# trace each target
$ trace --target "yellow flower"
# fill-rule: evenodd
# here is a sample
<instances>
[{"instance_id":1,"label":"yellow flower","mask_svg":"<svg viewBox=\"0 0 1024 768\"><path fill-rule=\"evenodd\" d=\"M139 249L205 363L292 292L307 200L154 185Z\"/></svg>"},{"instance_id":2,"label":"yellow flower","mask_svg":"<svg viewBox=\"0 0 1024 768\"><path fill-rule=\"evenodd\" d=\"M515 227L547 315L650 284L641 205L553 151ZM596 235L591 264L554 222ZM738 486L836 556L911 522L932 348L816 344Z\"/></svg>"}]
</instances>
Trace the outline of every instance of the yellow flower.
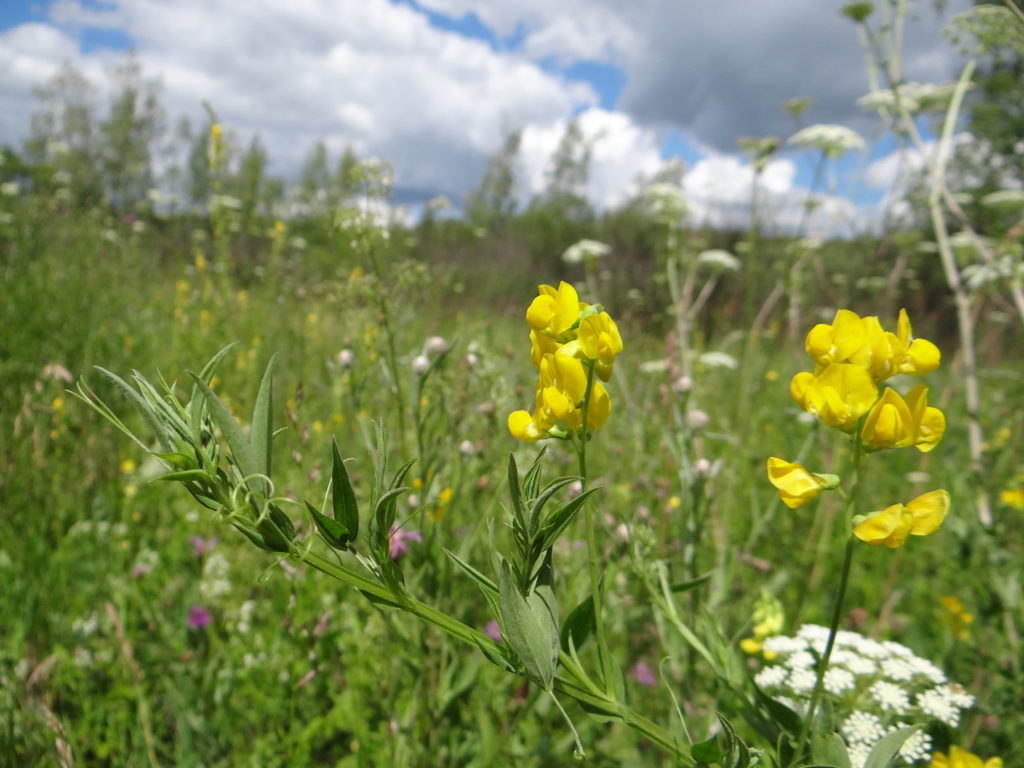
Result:
<instances>
[{"instance_id":1,"label":"yellow flower","mask_svg":"<svg viewBox=\"0 0 1024 768\"><path fill-rule=\"evenodd\" d=\"M810 502L823 490L829 487L829 478L811 473L799 463L789 462L779 458L772 457L767 460L767 469L770 482L777 488L781 499L789 507L794 509Z\"/></svg>"},{"instance_id":2,"label":"yellow flower","mask_svg":"<svg viewBox=\"0 0 1024 768\"><path fill-rule=\"evenodd\" d=\"M861 317L852 311L842 309L837 311L832 323L813 326L806 339L804 347L820 368L831 363L850 363L865 368L875 381L882 381L897 373L919 376L938 368L941 361L941 355L937 347L928 340L913 338L910 321L905 309L900 310L896 333L885 331L876 316Z\"/></svg>"},{"instance_id":3,"label":"yellow flower","mask_svg":"<svg viewBox=\"0 0 1024 768\"><path fill-rule=\"evenodd\" d=\"M623 343L617 327L615 323L606 311L598 314L590 315L581 320L578 331L579 347L587 359L596 360L595 372L604 381L609 381L616 356L623 350Z\"/></svg>"},{"instance_id":4,"label":"yellow flower","mask_svg":"<svg viewBox=\"0 0 1024 768\"><path fill-rule=\"evenodd\" d=\"M570 329L576 323L579 313L579 301L577 292L571 284L561 281L557 290L549 285L543 284L538 287L539 294L532 302L526 313L527 322L533 330L544 332L555 339Z\"/></svg>"},{"instance_id":5,"label":"yellow flower","mask_svg":"<svg viewBox=\"0 0 1024 768\"><path fill-rule=\"evenodd\" d=\"M962 639L966 639L970 637L968 626L974 619L974 615L967 611L963 603L954 596L945 596L940 599L940 604L944 607L944 612L941 618L942 623L949 627L953 633Z\"/></svg>"},{"instance_id":6,"label":"yellow flower","mask_svg":"<svg viewBox=\"0 0 1024 768\"><path fill-rule=\"evenodd\" d=\"M871 377L865 369L857 365L833 362L825 366L820 372L813 374L806 372L798 373L791 382L791 393L795 401L829 427L849 431L855 428L857 420L870 409L877 398L877 387Z\"/></svg>"},{"instance_id":7,"label":"yellow flower","mask_svg":"<svg viewBox=\"0 0 1024 768\"><path fill-rule=\"evenodd\" d=\"M1016 488L1018 489L1006 489L1001 492L1000 498L1003 503L1008 505L1017 509L1024 509L1024 489Z\"/></svg>"},{"instance_id":8,"label":"yellow flower","mask_svg":"<svg viewBox=\"0 0 1024 768\"><path fill-rule=\"evenodd\" d=\"M902 546L909 535L928 535L938 530L950 509L950 497L946 490L936 490L922 495L904 505L900 503L892 505L881 511L862 519L853 529L854 535L872 546L884 546L892 548Z\"/></svg>"},{"instance_id":9,"label":"yellow flower","mask_svg":"<svg viewBox=\"0 0 1024 768\"><path fill-rule=\"evenodd\" d=\"M861 433L862 440L873 451L887 448L916 446L921 452L931 451L941 439L945 430L945 417L941 410L927 405L927 386L917 384L904 400L893 388L886 388L884 394L874 405L868 415Z\"/></svg>"},{"instance_id":10,"label":"yellow flower","mask_svg":"<svg viewBox=\"0 0 1024 768\"><path fill-rule=\"evenodd\" d=\"M805 347L809 355L821 366L834 362L845 362L865 344L866 332L863 319L855 313L849 310L839 309L836 314L831 325L819 324L813 327L806 337Z\"/></svg>"},{"instance_id":11,"label":"yellow flower","mask_svg":"<svg viewBox=\"0 0 1024 768\"><path fill-rule=\"evenodd\" d=\"M948 756L940 752L935 753L930 764L930 768L1003 768L1004 764L1000 757L992 757L985 761L981 758L956 746L952 746Z\"/></svg>"}]
</instances>

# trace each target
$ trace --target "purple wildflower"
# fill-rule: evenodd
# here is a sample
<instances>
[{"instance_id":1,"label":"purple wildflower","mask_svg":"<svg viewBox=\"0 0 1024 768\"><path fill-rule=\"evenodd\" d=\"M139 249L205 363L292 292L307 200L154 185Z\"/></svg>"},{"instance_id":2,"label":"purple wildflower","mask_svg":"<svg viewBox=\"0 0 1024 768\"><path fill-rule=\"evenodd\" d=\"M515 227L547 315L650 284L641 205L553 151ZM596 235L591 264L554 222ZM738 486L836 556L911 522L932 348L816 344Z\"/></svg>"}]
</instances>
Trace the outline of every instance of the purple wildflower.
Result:
<instances>
[{"instance_id":1,"label":"purple wildflower","mask_svg":"<svg viewBox=\"0 0 1024 768\"><path fill-rule=\"evenodd\" d=\"M212 551L217 542L217 538L213 537L209 539L205 539L199 536L190 536L189 541L197 558L201 558Z\"/></svg>"},{"instance_id":2,"label":"purple wildflower","mask_svg":"<svg viewBox=\"0 0 1024 768\"><path fill-rule=\"evenodd\" d=\"M629 671L630 676L638 683L642 685L653 686L657 685L657 680L651 667L645 662L641 660L636 663Z\"/></svg>"},{"instance_id":3,"label":"purple wildflower","mask_svg":"<svg viewBox=\"0 0 1024 768\"><path fill-rule=\"evenodd\" d=\"M211 623L212 617L208 609L201 605L194 604L189 607L188 625L190 629L203 629Z\"/></svg>"},{"instance_id":4,"label":"purple wildflower","mask_svg":"<svg viewBox=\"0 0 1024 768\"><path fill-rule=\"evenodd\" d=\"M389 533L389 555L392 560L397 560L405 554L408 550L408 541L414 541L418 542L422 541L421 531L400 529L393 523Z\"/></svg>"}]
</instances>

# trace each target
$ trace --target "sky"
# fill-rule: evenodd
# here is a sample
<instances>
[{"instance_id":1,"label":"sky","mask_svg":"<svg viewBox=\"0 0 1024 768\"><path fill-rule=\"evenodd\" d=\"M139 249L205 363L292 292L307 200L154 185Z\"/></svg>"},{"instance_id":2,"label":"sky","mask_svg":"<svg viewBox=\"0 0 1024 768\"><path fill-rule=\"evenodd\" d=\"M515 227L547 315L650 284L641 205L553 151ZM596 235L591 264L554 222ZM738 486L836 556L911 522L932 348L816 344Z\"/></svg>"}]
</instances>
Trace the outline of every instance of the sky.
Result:
<instances>
[{"instance_id":1,"label":"sky","mask_svg":"<svg viewBox=\"0 0 1024 768\"><path fill-rule=\"evenodd\" d=\"M640 182L677 157L687 169L683 184L696 223L737 225L747 209L753 170L737 148L737 137L775 135L785 140L801 126L779 106L787 99L807 96L812 102L801 123L841 123L861 133L869 149L838 160L831 178L835 194L824 198L811 228L858 226L877 216L892 179L894 141L878 134L878 119L855 104L869 86L854 24L838 13L847 0L529 0L0 0L0 144L21 145L34 107L33 91L68 61L95 82L101 100L107 71L129 49L135 50L146 74L159 78L169 125L183 114L203 125L203 101L213 104L224 126L244 144L257 132L269 150L275 174L294 179L306 153L321 138L337 158L346 146L394 163L397 200L415 206L443 194L457 206L481 178L487 160L511 130L522 130L518 185L523 200L543 188L548 162L569 120L577 118L594 153L586 195L599 210L614 208L635 193ZM940 31L950 16L968 6L970 0L949 0L940 13L931 0L916 0L905 34L904 71L906 80L940 83L954 79L962 65ZM766 210L782 228L799 218L817 159L812 153L784 146L762 175Z\"/></svg>"}]
</instances>

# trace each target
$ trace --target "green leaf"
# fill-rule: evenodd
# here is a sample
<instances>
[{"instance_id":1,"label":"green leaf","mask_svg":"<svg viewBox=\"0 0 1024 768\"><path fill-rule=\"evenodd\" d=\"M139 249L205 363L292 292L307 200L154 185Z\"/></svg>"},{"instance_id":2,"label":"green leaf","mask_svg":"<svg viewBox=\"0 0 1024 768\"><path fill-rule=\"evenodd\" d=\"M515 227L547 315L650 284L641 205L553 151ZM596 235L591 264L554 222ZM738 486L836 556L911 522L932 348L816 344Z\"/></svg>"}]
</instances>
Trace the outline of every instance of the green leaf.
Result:
<instances>
[{"instance_id":1,"label":"green leaf","mask_svg":"<svg viewBox=\"0 0 1024 768\"><path fill-rule=\"evenodd\" d=\"M193 372L189 371L189 375L194 381L206 400L208 409L215 423L220 430L232 453L232 457L243 477L247 477L258 473L258 466L253 454L251 446L241 427L224 404L202 379Z\"/></svg>"},{"instance_id":2,"label":"green leaf","mask_svg":"<svg viewBox=\"0 0 1024 768\"><path fill-rule=\"evenodd\" d=\"M535 498L538 494L540 482L540 472L542 465L542 460L546 453L547 447L543 446L534 460L523 481L522 487L525 498L530 499Z\"/></svg>"},{"instance_id":3,"label":"green leaf","mask_svg":"<svg viewBox=\"0 0 1024 768\"><path fill-rule=\"evenodd\" d=\"M183 482L192 481L202 481L211 482L212 479L208 473L202 470L194 469L167 473L159 476L153 479L160 481L179 481Z\"/></svg>"},{"instance_id":4,"label":"green leaf","mask_svg":"<svg viewBox=\"0 0 1024 768\"><path fill-rule=\"evenodd\" d=\"M596 619L595 614L593 596L591 595L582 601L570 612L562 626L560 634L560 640L562 648L568 651L570 644L577 649L581 649L594 632Z\"/></svg>"},{"instance_id":5,"label":"green leaf","mask_svg":"<svg viewBox=\"0 0 1024 768\"><path fill-rule=\"evenodd\" d=\"M713 574L713 570L706 573L693 579L682 582L679 582L670 586L670 591L674 593L681 593L692 589L710 580Z\"/></svg>"},{"instance_id":6,"label":"green leaf","mask_svg":"<svg viewBox=\"0 0 1024 768\"><path fill-rule=\"evenodd\" d=\"M168 453L150 452L155 456L161 459L173 467L184 470L187 469L194 469L198 466L194 456L174 452Z\"/></svg>"},{"instance_id":7,"label":"green leaf","mask_svg":"<svg viewBox=\"0 0 1024 768\"><path fill-rule=\"evenodd\" d=\"M257 472L270 478L272 467L272 449L273 417L272 413L273 399L273 388L272 375L276 354L270 360L266 368L258 391L251 421L250 434L250 443L253 458ZM262 484L262 493L266 496L269 492L269 485L265 480Z\"/></svg>"},{"instance_id":8,"label":"green leaf","mask_svg":"<svg viewBox=\"0 0 1024 768\"><path fill-rule=\"evenodd\" d=\"M448 549L444 549L445 554L461 569L468 575L473 578L485 593L489 593L495 595L499 593L498 587L491 579L456 555Z\"/></svg>"},{"instance_id":9,"label":"green leaf","mask_svg":"<svg viewBox=\"0 0 1024 768\"><path fill-rule=\"evenodd\" d=\"M560 489L570 484L578 478L574 477L566 477L557 479L551 482L535 500L531 508L529 518L529 531L531 535L536 531L541 512L543 507L552 496Z\"/></svg>"},{"instance_id":10,"label":"green leaf","mask_svg":"<svg viewBox=\"0 0 1024 768\"><path fill-rule=\"evenodd\" d=\"M535 592L524 598L519 590L508 562L502 560L499 590L499 604L503 628L510 646L524 667L526 676L546 691L550 691L554 676L558 650L557 627L552 625L550 608Z\"/></svg>"},{"instance_id":11,"label":"green leaf","mask_svg":"<svg viewBox=\"0 0 1024 768\"><path fill-rule=\"evenodd\" d=\"M717 712L718 719L722 726L726 744L725 754L723 761L723 768L748 768L750 761L750 752L746 744L736 733L728 719Z\"/></svg>"},{"instance_id":12,"label":"green leaf","mask_svg":"<svg viewBox=\"0 0 1024 768\"><path fill-rule=\"evenodd\" d=\"M512 510L516 522L521 529L526 530L526 525L525 512L517 465L513 454L509 454L508 474L509 488L512 504Z\"/></svg>"},{"instance_id":13,"label":"green leaf","mask_svg":"<svg viewBox=\"0 0 1024 768\"><path fill-rule=\"evenodd\" d=\"M835 768L852 768L846 744L839 733L823 733L816 730L811 736L811 756L814 761Z\"/></svg>"},{"instance_id":14,"label":"green leaf","mask_svg":"<svg viewBox=\"0 0 1024 768\"><path fill-rule=\"evenodd\" d=\"M307 501L305 501L306 507L311 516L318 531L322 537L332 548L340 550L347 550L348 539L346 537L347 532L336 520L323 514Z\"/></svg>"},{"instance_id":15,"label":"green leaf","mask_svg":"<svg viewBox=\"0 0 1024 768\"><path fill-rule=\"evenodd\" d=\"M891 732L878 741L872 749L865 763L863 768L887 768L893 758L908 739L920 729L916 727L904 727Z\"/></svg>"},{"instance_id":16,"label":"green leaf","mask_svg":"<svg viewBox=\"0 0 1024 768\"><path fill-rule=\"evenodd\" d=\"M154 434L163 444L173 449L169 444L163 424L152 407L142 395L118 376L109 370L96 366L97 370L111 381L129 400L143 417Z\"/></svg>"},{"instance_id":17,"label":"green leaf","mask_svg":"<svg viewBox=\"0 0 1024 768\"><path fill-rule=\"evenodd\" d=\"M573 518L589 497L599 489L595 488L587 491L569 502L549 517L541 529L541 549L547 549L552 547L566 527L572 522Z\"/></svg>"},{"instance_id":18,"label":"green leaf","mask_svg":"<svg viewBox=\"0 0 1024 768\"><path fill-rule=\"evenodd\" d=\"M359 524L358 506L353 488L343 460L342 460L336 440L332 438L332 499L334 518L343 529L348 541L354 540L358 534Z\"/></svg>"},{"instance_id":19,"label":"green leaf","mask_svg":"<svg viewBox=\"0 0 1024 768\"><path fill-rule=\"evenodd\" d=\"M193 383L188 407L190 431L198 445L201 429L201 419L205 398L199 397L199 387ZM221 361L236 343L234 342L223 348L205 364L198 377L207 384L211 381L217 368Z\"/></svg>"},{"instance_id":20,"label":"green leaf","mask_svg":"<svg viewBox=\"0 0 1024 768\"><path fill-rule=\"evenodd\" d=\"M721 748L719 745L717 736L713 736L705 741L693 744L691 748L691 753L694 759L700 761L707 763L720 763L724 756Z\"/></svg>"}]
</instances>

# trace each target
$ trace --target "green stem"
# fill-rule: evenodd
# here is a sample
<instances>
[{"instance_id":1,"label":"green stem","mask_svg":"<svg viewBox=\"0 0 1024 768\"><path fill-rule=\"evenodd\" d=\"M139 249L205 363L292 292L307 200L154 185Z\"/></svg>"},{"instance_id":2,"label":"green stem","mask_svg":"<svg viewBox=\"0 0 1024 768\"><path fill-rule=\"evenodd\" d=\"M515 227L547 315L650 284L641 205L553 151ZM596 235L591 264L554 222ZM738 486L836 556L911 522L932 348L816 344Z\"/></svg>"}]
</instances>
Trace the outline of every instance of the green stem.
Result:
<instances>
[{"instance_id":1,"label":"green stem","mask_svg":"<svg viewBox=\"0 0 1024 768\"><path fill-rule=\"evenodd\" d=\"M596 536L594 520L594 511L591 504L585 504L585 523L588 554L588 566L594 610L595 628L599 666L605 686L610 689L612 676L608 673L609 651L603 618L603 604L599 563L600 559ZM595 361L587 360L587 383L582 408L582 422L578 453L582 492L586 492L587 480L586 450L588 439L588 427L589 409L594 377Z\"/></svg>"},{"instance_id":2,"label":"green stem","mask_svg":"<svg viewBox=\"0 0 1024 768\"><path fill-rule=\"evenodd\" d=\"M802 750L809 747L808 736L812 728L814 717L824 689L824 679L829 663L842 615L843 606L847 589L856 539L852 534L852 516L857 497L861 474L861 464L864 456L860 437L860 423L854 437L855 443L853 461L853 479L850 492L846 499L844 522L847 535L839 583L834 601L827 642L817 669L816 679L807 713L801 727L800 735L797 742L798 751L795 757L799 758Z\"/></svg>"},{"instance_id":3,"label":"green stem","mask_svg":"<svg viewBox=\"0 0 1024 768\"><path fill-rule=\"evenodd\" d=\"M406 596L398 597L387 587L340 564L335 563L311 551L298 552L298 557L308 565L370 596L393 602L400 602L402 608L451 636L483 651L489 660L502 659L512 666L506 649L481 632L413 598ZM557 677L554 682L554 692L568 696L585 706L611 713L629 727L669 754L673 755L685 766L693 766L694 762L685 744L661 727L606 695L578 683ZM574 668L570 658L563 652L561 656L563 668L570 670Z\"/></svg>"}]
</instances>

